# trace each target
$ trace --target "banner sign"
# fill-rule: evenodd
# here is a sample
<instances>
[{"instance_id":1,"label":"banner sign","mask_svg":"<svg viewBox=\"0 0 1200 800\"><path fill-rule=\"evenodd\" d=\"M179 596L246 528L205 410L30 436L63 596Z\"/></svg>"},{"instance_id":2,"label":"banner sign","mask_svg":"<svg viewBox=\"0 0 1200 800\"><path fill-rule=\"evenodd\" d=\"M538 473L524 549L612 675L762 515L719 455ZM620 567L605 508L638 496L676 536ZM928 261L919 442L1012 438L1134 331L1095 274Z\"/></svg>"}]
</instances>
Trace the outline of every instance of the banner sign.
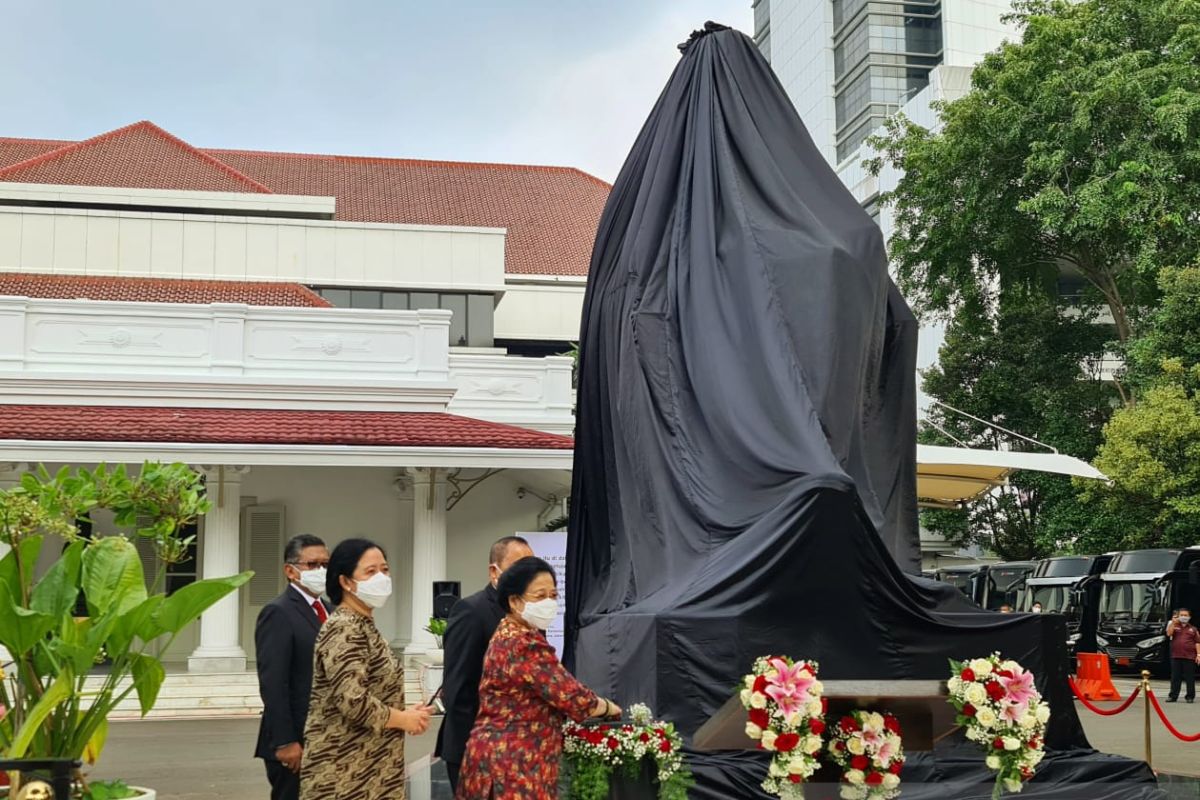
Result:
<instances>
[{"instance_id":1,"label":"banner sign","mask_svg":"<svg viewBox=\"0 0 1200 800\"><path fill-rule=\"evenodd\" d=\"M559 602L558 616L547 632L547 638L561 660L564 644L564 619L567 587L566 582L566 554L567 534L565 530L552 532L518 532L514 534L527 540L536 556L548 562L556 572Z\"/></svg>"}]
</instances>

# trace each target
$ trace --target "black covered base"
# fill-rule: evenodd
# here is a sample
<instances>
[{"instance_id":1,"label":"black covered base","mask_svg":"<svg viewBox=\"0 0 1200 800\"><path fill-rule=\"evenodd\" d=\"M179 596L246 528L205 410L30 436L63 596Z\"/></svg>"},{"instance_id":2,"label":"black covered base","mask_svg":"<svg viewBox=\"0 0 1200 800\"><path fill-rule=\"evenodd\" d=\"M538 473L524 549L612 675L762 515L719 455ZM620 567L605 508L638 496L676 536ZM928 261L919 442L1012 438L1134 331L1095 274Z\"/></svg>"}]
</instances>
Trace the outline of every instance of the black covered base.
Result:
<instances>
[{"instance_id":1,"label":"black covered base","mask_svg":"<svg viewBox=\"0 0 1200 800\"><path fill-rule=\"evenodd\" d=\"M1006 795L1023 800L1166 800L1167 794L1158 787L1154 774L1145 763L1088 749L1048 752L1035 777L1019 795ZM939 746L935 752L909 753L902 776L901 797L905 800L991 800L995 776L984 764L980 750L967 741ZM759 787L769 761L767 753L747 752L688 753L688 763L696 778L696 785L689 795L696 800L729 800L734 797L749 800L771 800ZM838 784L809 783L804 788L806 800L833 800L838 797Z\"/></svg>"}]
</instances>

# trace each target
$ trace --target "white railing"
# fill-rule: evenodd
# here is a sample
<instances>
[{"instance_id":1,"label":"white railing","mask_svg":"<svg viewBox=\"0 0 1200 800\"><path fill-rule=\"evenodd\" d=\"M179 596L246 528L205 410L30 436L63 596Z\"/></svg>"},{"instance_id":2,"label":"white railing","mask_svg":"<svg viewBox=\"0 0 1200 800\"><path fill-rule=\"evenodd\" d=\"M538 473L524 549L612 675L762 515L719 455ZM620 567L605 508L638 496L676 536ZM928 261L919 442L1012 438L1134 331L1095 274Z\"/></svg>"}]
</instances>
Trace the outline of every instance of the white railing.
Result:
<instances>
[{"instance_id":1,"label":"white railing","mask_svg":"<svg viewBox=\"0 0 1200 800\"><path fill-rule=\"evenodd\" d=\"M176 304L108 302L0 297L0 372L43 373L85 373L94 377L139 376L284 377L440 381L449 380L448 340L450 311L367 311L325 308L273 308L231 304Z\"/></svg>"},{"instance_id":2,"label":"white railing","mask_svg":"<svg viewBox=\"0 0 1200 800\"><path fill-rule=\"evenodd\" d=\"M571 383L572 359L565 357L523 358L502 355L458 353L450 354L450 371L457 390L448 410L454 413L569 435L574 428L573 395Z\"/></svg>"}]
</instances>

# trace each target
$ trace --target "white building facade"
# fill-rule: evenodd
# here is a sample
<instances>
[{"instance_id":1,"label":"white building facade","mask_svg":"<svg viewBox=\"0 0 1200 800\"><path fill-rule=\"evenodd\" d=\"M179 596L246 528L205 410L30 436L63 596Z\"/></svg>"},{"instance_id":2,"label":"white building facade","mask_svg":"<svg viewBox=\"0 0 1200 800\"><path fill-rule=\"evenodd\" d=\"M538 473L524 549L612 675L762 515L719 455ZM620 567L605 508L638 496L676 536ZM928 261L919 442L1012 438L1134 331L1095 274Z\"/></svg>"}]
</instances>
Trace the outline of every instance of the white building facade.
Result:
<instances>
[{"instance_id":1,"label":"white building facade","mask_svg":"<svg viewBox=\"0 0 1200 800\"><path fill-rule=\"evenodd\" d=\"M0 488L12 486L29 467L181 460L204 473L213 508L198 524L194 556L166 575L169 590L203 577L255 570L251 583L204 614L163 656L168 663L197 672L242 672L254 658L253 627L259 608L284 589L281 548L298 532L319 535L331 546L356 535L376 540L387 550L397 591L376 622L395 648L417 659L435 644L424 628L432 613L434 581L459 581L467 594L484 585L490 542L518 531L537 530L563 514L569 490L573 423L572 359L560 355L577 336L588 258L608 185L574 169L199 150L147 122L79 142L0 138ZM93 533L116 533L110 518L96 517Z\"/></svg>"}]
</instances>

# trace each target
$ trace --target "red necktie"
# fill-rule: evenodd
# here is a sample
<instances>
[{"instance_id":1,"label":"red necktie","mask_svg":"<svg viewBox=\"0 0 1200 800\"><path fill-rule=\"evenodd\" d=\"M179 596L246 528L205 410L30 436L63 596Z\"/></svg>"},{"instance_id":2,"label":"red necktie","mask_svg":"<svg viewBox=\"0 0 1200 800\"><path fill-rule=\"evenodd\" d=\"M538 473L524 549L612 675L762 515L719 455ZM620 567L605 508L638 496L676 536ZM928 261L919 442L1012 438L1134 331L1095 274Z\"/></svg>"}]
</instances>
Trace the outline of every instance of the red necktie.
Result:
<instances>
[{"instance_id":1,"label":"red necktie","mask_svg":"<svg viewBox=\"0 0 1200 800\"><path fill-rule=\"evenodd\" d=\"M320 600L316 600L311 604L320 622L323 623L327 620L327 612Z\"/></svg>"}]
</instances>

